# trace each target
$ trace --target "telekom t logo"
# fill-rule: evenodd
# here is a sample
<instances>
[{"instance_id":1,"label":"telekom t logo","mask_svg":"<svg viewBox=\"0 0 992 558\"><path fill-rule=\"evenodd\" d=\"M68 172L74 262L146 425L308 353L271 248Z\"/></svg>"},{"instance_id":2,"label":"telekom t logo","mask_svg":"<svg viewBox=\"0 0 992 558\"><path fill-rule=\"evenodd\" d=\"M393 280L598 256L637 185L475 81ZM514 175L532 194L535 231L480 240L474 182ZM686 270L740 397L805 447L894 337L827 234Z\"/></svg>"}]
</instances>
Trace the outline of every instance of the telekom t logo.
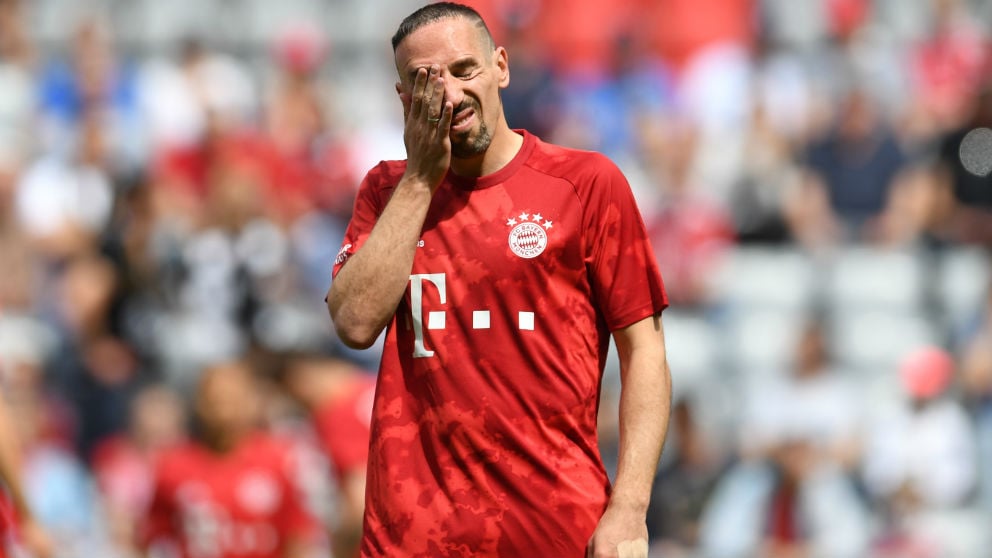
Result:
<instances>
[{"instance_id":1,"label":"telekom t logo","mask_svg":"<svg viewBox=\"0 0 992 558\"><path fill-rule=\"evenodd\" d=\"M444 273L436 273L432 274L410 274L411 307L415 340L413 357L417 358L434 356L434 351L428 351L424 345L423 322L423 281L428 281L434 284L438 291L441 304L446 304L446 285ZM445 315L443 311L440 312L431 312L428 317L428 326L437 326L440 320L440 327L432 327L432 329L443 329L444 325Z\"/></svg>"},{"instance_id":2,"label":"telekom t logo","mask_svg":"<svg viewBox=\"0 0 992 558\"><path fill-rule=\"evenodd\" d=\"M435 352L426 348L424 332L423 291L424 282L430 282L437 289L440 304L446 304L446 279L444 273L433 273L429 274L410 274L410 288L412 323L415 338L413 356L417 358L430 357L434 356ZM477 330L490 329L490 310L474 310L472 314L472 329ZM446 323L446 311L430 311L427 315L427 329L445 329ZM518 315L518 330L534 330L534 313L529 311L520 311Z\"/></svg>"}]
</instances>

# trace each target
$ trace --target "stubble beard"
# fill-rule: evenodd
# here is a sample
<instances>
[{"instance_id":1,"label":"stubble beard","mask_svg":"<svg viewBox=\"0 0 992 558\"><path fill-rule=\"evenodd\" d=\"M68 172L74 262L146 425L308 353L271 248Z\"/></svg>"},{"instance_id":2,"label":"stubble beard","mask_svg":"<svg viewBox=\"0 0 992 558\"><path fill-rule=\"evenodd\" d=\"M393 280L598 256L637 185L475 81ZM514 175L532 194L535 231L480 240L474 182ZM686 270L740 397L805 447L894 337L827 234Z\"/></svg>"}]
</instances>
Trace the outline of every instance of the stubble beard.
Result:
<instances>
[{"instance_id":1,"label":"stubble beard","mask_svg":"<svg viewBox=\"0 0 992 558\"><path fill-rule=\"evenodd\" d=\"M492 141L492 134L485 122L481 121L481 115L477 110L476 115L480 120L478 132L473 136L470 130L463 137L452 138L452 156L463 159L471 158L482 154L488 149Z\"/></svg>"}]
</instances>

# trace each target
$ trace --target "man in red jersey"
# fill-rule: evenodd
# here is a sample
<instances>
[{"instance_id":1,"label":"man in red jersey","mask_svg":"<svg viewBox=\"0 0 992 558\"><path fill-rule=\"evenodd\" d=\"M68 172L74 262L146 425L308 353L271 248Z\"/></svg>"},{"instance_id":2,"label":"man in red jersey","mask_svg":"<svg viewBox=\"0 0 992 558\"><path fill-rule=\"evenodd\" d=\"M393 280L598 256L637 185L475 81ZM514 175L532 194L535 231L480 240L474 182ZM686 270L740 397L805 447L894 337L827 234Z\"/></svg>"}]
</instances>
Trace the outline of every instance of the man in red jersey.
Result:
<instances>
[{"instance_id":1,"label":"man in red jersey","mask_svg":"<svg viewBox=\"0 0 992 558\"><path fill-rule=\"evenodd\" d=\"M668 423L670 384L660 315L668 300L628 183L614 164L601 155L546 144L528 132L507 127L498 92L509 84L508 53L495 45L480 15L468 7L440 2L420 9L404 19L392 41L399 78L396 88L404 108L407 161L383 161L365 176L335 269L326 303L340 338L351 347L366 348L387 328L373 413L362 553L363 557L509 557L546 558L647 556L645 516L652 482ZM611 333L621 361L620 450L617 475L612 490L597 447L596 420L602 373Z\"/></svg>"},{"instance_id":2,"label":"man in red jersey","mask_svg":"<svg viewBox=\"0 0 992 558\"><path fill-rule=\"evenodd\" d=\"M317 522L304 506L299 487L295 484L294 449L288 441L278 439L260 429L261 401L251 371L242 363L229 363L206 370L198 387L195 408L200 428L200 439L164 451L158 458L152 500L142 532L144 546L169 546L183 558L296 558L308 556L317 534Z\"/></svg>"}]
</instances>

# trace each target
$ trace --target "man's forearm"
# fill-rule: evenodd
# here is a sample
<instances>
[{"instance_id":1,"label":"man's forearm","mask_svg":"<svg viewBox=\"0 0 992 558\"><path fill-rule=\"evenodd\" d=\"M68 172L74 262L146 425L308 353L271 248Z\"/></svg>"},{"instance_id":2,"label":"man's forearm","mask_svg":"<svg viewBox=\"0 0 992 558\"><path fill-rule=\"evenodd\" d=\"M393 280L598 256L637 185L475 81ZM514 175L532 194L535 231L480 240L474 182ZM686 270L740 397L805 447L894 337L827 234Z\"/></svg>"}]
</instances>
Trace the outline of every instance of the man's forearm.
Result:
<instances>
[{"instance_id":1,"label":"man's forearm","mask_svg":"<svg viewBox=\"0 0 992 558\"><path fill-rule=\"evenodd\" d=\"M651 490L663 444L667 433L671 400L671 381L663 346L663 337L659 337L656 347L653 343L644 343L630 347L617 347L621 352L622 376L622 389L620 401L620 443L617 474L610 502L610 507L621 507L633 512L645 513L649 503Z\"/></svg>"},{"instance_id":2,"label":"man's forearm","mask_svg":"<svg viewBox=\"0 0 992 558\"><path fill-rule=\"evenodd\" d=\"M370 346L391 318L406 288L425 217L431 201L431 190L427 184L403 178L365 243L338 273L329 290L327 302L329 311L339 336L349 347L364 348Z\"/></svg>"}]
</instances>

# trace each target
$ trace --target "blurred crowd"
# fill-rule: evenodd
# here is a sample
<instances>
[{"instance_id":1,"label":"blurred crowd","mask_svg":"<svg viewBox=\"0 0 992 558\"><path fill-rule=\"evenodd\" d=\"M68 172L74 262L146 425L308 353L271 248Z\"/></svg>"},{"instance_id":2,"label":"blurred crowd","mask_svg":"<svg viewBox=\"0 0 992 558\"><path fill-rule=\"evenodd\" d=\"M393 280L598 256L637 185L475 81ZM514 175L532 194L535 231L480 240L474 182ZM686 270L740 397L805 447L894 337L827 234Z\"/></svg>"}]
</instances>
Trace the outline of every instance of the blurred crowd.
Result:
<instances>
[{"instance_id":1,"label":"blurred crowd","mask_svg":"<svg viewBox=\"0 0 992 558\"><path fill-rule=\"evenodd\" d=\"M992 179L992 146L965 140L992 127L992 0L480 0L465 2L480 10L509 55L512 80L502 97L509 123L555 143L604 152L625 171L644 215L673 306L664 315L677 401L649 515L653 555L669 557L979 557L992 545ZM403 158L402 123L388 38L417 1L201 1L207 22L143 43L141 29L121 28L115 2L97 2L39 33L38 21L67 7L57 0L0 0L0 384L25 454L24 482L34 513L53 538L58 557L133 556L156 483L155 461L172 446L233 422L196 406L209 385L203 373L221 364L252 369L249 386L259 396L258 412L239 418L287 441L306 508L331 536L313 539L315 555L349 556L361 509L363 446L377 351L352 352L336 340L322 300L362 173L380 159ZM601 444L608 464L615 454L618 375L613 361L604 380ZM270 24L264 33L240 38L223 20L245 11ZM159 11L172 3L130 3Z\"/></svg>"}]
</instances>

